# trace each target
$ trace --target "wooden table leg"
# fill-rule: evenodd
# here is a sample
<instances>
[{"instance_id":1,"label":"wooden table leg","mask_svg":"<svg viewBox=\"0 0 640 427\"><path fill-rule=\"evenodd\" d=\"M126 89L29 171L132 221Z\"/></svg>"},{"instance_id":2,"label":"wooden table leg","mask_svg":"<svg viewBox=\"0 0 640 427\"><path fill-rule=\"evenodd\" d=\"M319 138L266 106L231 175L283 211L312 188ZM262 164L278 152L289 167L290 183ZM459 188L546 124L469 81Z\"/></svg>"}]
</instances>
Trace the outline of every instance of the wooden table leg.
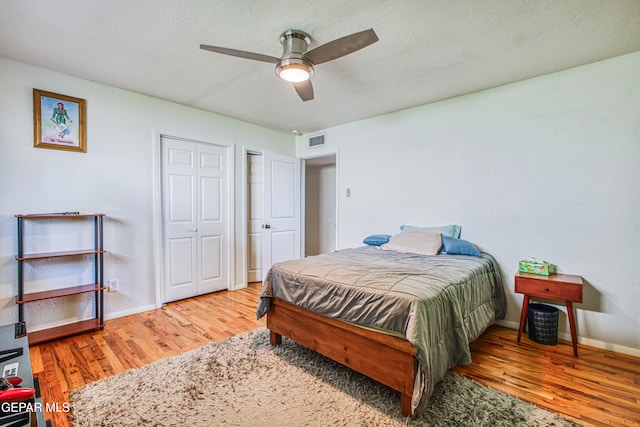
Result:
<instances>
[{"instance_id":1,"label":"wooden table leg","mask_svg":"<svg viewBox=\"0 0 640 427\"><path fill-rule=\"evenodd\" d=\"M530 296L526 295L524 295L524 296L521 315L519 329L517 338L517 342L520 343L521 339L522 332L523 332L527 317L528 308L530 299Z\"/></svg>"},{"instance_id":2,"label":"wooden table leg","mask_svg":"<svg viewBox=\"0 0 640 427\"><path fill-rule=\"evenodd\" d=\"M570 328L572 340L573 350L574 356L578 357L577 340L577 336L573 308L572 302L567 301L566 304L568 317Z\"/></svg>"}]
</instances>

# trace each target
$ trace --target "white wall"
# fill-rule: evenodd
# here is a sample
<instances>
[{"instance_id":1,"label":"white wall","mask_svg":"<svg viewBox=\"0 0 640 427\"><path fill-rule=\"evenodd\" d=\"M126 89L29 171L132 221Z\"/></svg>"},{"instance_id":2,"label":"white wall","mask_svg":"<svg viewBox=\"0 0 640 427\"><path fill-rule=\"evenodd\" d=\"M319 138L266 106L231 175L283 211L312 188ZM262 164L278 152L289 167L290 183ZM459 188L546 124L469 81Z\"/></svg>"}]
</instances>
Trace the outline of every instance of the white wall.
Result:
<instances>
[{"instance_id":1,"label":"white wall","mask_svg":"<svg viewBox=\"0 0 640 427\"><path fill-rule=\"evenodd\" d=\"M577 306L577 327L581 342L640 355L640 277L637 266L640 255L640 71L640 52L465 96L324 130L327 134L327 152L341 151L338 172L341 204L338 217L340 247L358 246L366 235L376 233L398 233L400 224L437 225L462 224L462 236L496 257L504 272L508 299L507 325L517 327L522 297L513 293L513 280L518 260L532 255L558 264L559 272L582 275L586 281L584 303ZM304 157L310 154L305 136L296 138L297 156ZM568 338L565 314L561 314L563 337ZM351 198L342 197L347 187L351 187Z\"/></svg>"},{"instance_id":2,"label":"white wall","mask_svg":"<svg viewBox=\"0 0 640 427\"><path fill-rule=\"evenodd\" d=\"M17 250L15 214L72 211L105 213L105 279L118 278L120 285L120 293L105 293L107 318L155 307L156 283L161 279L156 275L154 229L154 201L158 135L164 134L231 146L235 152L236 168L234 197L236 213L240 218L242 173L245 168L241 165L243 144L289 155L294 153L292 136L196 109L79 79L20 63L0 58L0 324L14 323L17 319L17 309L14 300L17 289L17 264L14 258ZM33 121L32 88L40 89L87 99L87 154L37 148L33 148ZM28 304L27 321L32 330L75 319L81 311L90 313L91 305L87 298L78 298L77 304L60 305L60 299ZM238 257L246 253L241 237L241 221L236 221L236 241L232 246ZM234 285L241 282L241 261L237 260ZM72 270L59 273L75 278Z\"/></svg>"}]
</instances>

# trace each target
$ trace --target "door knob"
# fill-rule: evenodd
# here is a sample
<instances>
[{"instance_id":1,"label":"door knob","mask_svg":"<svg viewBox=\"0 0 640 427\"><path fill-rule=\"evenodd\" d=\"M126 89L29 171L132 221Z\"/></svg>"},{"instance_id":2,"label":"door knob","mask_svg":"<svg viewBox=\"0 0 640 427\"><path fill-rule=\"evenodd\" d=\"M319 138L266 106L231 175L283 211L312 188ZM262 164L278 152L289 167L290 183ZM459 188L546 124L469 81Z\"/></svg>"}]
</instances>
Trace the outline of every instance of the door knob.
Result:
<instances>
[{"instance_id":1,"label":"door knob","mask_svg":"<svg viewBox=\"0 0 640 427\"><path fill-rule=\"evenodd\" d=\"M190 229L188 231L192 232L196 232L199 230L195 229Z\"/></svg>"},{"instance_id":2,"label":"door knob","mask_svg":"<svg viewBox=\"0 0 640 427\"><path fill-rule=\"evenodd\" d=\"M269 229L272 227L268 224L263 224L262 227L264 229Z\"/></svg>"}]
</instances>

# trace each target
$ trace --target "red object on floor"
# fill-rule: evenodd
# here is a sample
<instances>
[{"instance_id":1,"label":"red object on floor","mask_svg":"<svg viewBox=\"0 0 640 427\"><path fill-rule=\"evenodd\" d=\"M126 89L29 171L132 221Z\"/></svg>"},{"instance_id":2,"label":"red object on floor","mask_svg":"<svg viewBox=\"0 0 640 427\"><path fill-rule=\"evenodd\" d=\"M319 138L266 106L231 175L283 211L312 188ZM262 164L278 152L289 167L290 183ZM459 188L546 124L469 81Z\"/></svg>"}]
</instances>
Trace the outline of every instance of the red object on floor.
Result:
<instances>
[{"instance_id":1,"label":"red object on floor","mask_svg":"<svg viewBox=\"0 0 640 427\"><path fill-rule=\"evenodd\" d=\"M28 400L32 398L35 393L35 389L31 388L21 388L12 388L0 391L0 402L20 402Z\"/></svg>"}]
</instances>

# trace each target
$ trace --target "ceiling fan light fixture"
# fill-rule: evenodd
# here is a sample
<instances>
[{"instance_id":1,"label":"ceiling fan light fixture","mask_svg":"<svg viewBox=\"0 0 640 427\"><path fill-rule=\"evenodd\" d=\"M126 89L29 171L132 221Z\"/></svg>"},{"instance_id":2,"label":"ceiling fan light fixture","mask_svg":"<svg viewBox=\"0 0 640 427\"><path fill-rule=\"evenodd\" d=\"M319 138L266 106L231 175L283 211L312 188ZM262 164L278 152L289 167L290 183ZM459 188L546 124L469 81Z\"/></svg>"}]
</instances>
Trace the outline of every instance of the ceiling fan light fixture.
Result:
<instances>
[{"instance_id":1,"label":"ceiling fan light fixture","mask_svg":"<svg viewBox=\"0 0 640 427\"><path fill-rule=\"evenodd\" d=\"M307 67L301 65L295 64L279 67L277 71L278 76L282 79L289 82L296 83L307 81L311 76L311 70Z\"/></svg>"},{"instance_id":2,"label":"ceiling fan light fixture","mask_svg":"<svg viewBox=\"0 0 640 427\"><path fill-rule=\"evenodd\" d=\"M298 83L305 82L313 76L313 64L302 57L297 58L295 57L281 59L276 66L276 75L285 81L292 83Z\"/></svg>"}]
</instances>

